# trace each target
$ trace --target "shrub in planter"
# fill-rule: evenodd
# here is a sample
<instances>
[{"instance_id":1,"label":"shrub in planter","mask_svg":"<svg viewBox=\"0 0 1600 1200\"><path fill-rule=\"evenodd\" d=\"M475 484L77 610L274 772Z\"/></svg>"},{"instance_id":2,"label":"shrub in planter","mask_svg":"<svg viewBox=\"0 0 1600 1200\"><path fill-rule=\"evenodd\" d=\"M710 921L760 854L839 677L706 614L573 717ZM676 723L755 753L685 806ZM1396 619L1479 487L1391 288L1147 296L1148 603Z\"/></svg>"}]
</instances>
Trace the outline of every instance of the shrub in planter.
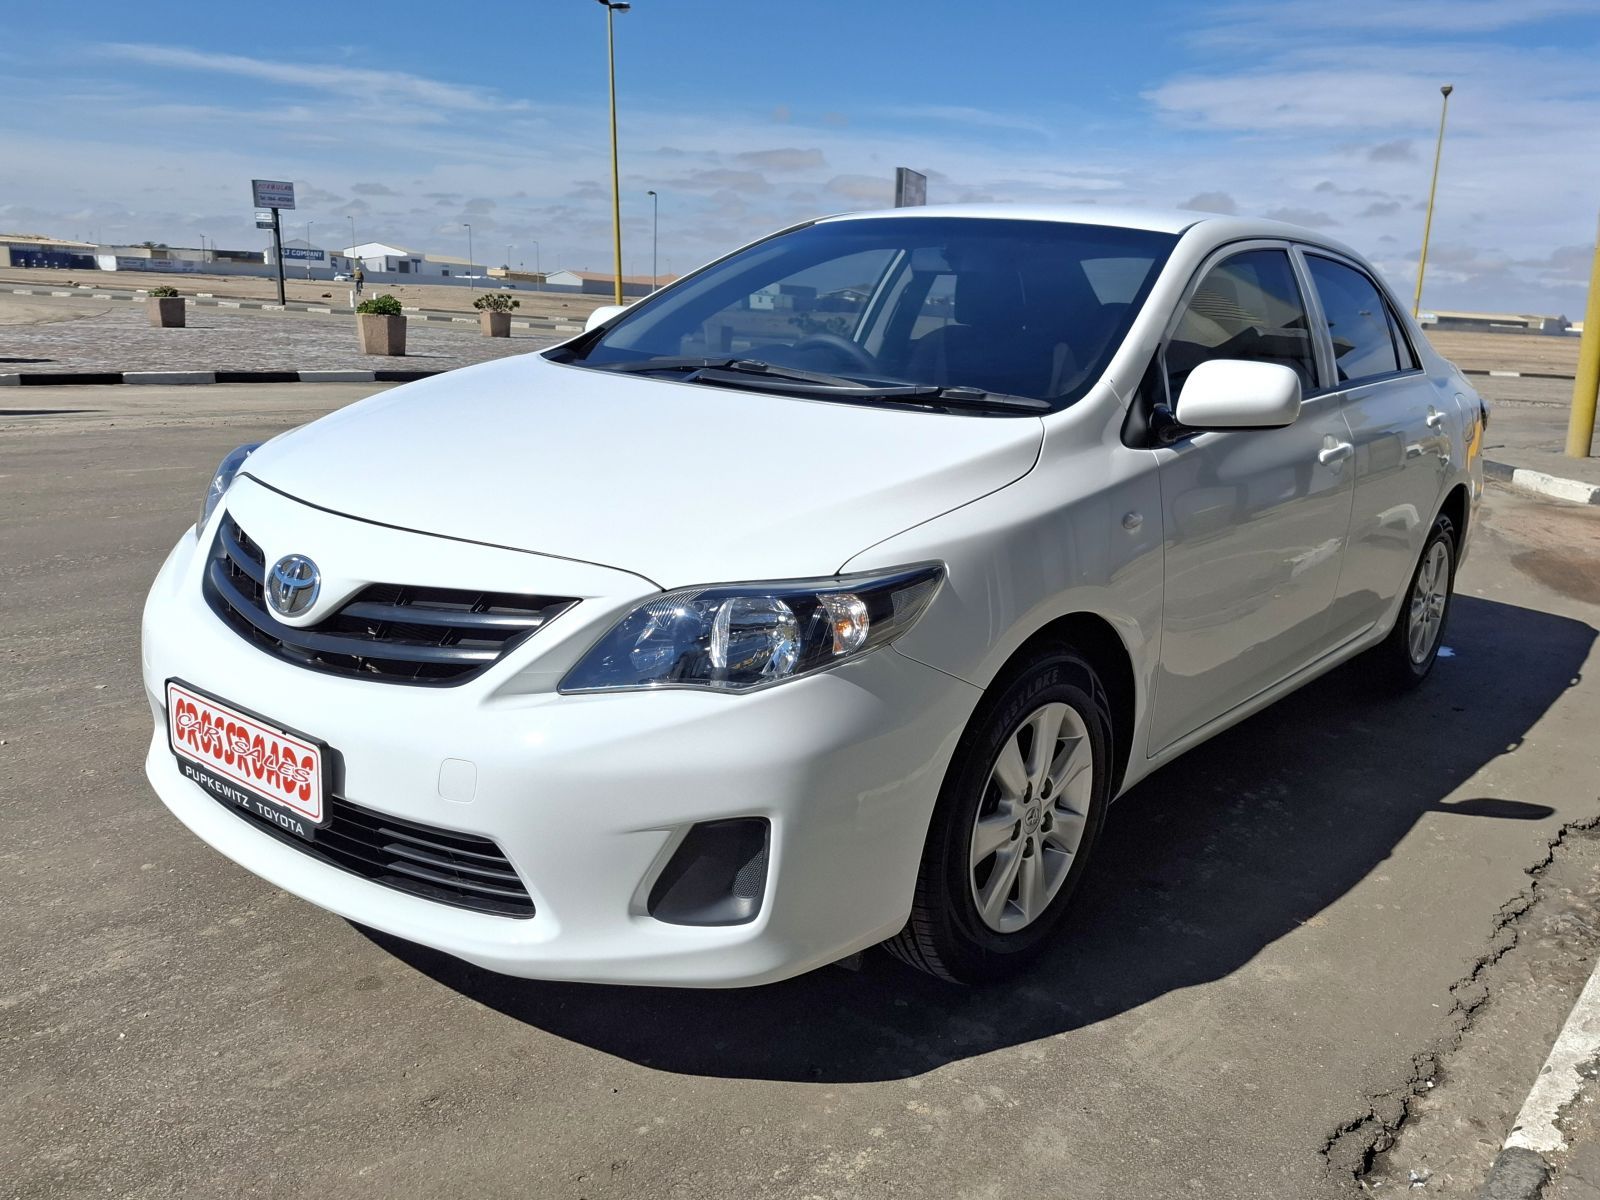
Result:
<instances>
[{"instance_id":1,"label":"shrub in planter","mask_svg":"<svg viewBox=\"0 0 1600 1200\"><path fill-rule=\"evenodd\" d=\"M363 353L372 355L403 356L405 352L406 320L399 302L393 295L385 294L361 302L356 309L361 348Z\"/></svg>"},{"instance_id":2,"label":"shrub in planter","mask_svg":"<svg viewBox=\"0 0 1600 1200\"><path fill-rule=\"evenodd\" d=\"M484 336L495 337L509 337L511 310L520 307L520 302L506 293L487 293L474 299L474 306L480 313L480 326Z\"/></svg>"},{"instance_id":3,"label":"shrub in planter","mask_svg":"<svg viewBox=\"0 0 1600 1200\"><path fill-rule=\"evenodd\" d=\"M168 328L183 328L186 324L186 304L174 287L163 285L148 289L147 295L147 313L150 324L155 327Z\"/></svg>"}]
</instances>

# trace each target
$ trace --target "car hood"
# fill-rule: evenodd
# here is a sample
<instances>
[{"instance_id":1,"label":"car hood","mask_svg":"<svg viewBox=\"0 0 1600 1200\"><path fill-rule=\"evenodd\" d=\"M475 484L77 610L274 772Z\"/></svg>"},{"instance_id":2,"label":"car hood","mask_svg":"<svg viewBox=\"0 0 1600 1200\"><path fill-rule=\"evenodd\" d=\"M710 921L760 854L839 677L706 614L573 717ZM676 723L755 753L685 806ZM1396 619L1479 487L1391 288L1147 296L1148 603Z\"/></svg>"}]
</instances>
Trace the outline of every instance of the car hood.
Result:
<instances>
[{"instance_id":1,"label":"car hood","mask_svg":"<svg viewBox=\"0 0 1600 1200\"><path fill-rule=\"evenodd\" d=\"M662 586L831 574L862 548L1018 480L1033 467L1042 438L1042 422L1032 417L963 416L803 399L565 366L526 354L451 372L369 398L272 440L248 459L244 473L294 498L345 515L406 529L590 562L634 572Z\"/></svg>"}]
</instances>

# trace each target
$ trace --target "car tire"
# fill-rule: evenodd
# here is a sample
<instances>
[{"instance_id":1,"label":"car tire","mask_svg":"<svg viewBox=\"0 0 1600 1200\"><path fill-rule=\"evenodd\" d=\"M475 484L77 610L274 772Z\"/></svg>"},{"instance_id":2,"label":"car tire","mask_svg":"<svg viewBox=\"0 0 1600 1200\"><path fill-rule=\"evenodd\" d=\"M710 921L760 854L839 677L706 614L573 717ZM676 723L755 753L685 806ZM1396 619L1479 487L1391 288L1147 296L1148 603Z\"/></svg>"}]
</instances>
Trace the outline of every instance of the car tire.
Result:
<instances>
[{"instance_id":1,"label":"car tire","mask_svg":"<svg viewBox=\"0 0 1600 1200\"><path fill-rule=\"evenodd\" d=\"M1369 655L1383 690L1402 694L1419 686L1430 674L1442 646L1454 590L1457 549L1456 532L1450 517L1438 515L1420 554L1392 630Z\"/></svg>"},{"instance_id":2,"label":"car tire","mask_svg":"<svg viewBox=\"0 0 1600 1200\"><path fill-rule=\"evenodd\" d=\"M909 922L885 947L904 962L952 983L978 983L1005 977L1034 959L1060 922L1079 883L1103 824L1112 775L1110 706L1104 688L1091 665L1068 645L1050 645L998 678L964 731L946 776L925 843Z\"/></svg>"}]
</instances>

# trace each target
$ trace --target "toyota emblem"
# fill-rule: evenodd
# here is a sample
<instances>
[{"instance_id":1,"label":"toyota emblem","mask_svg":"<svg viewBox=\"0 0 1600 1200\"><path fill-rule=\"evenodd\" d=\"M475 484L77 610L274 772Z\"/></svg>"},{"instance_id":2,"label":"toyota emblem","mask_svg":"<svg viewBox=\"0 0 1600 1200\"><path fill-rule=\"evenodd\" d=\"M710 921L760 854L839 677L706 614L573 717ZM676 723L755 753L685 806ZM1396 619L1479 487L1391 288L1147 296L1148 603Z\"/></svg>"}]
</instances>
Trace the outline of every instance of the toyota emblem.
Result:
<instances>
[{"instance_id":1,"label":"toyota emblem","mask_svg":"<svg viewBox=\"0 0 1600 1200\"><path fill-rule=\"evenodd\" d=\"M304 613L316 602L320 589L320 573L314 562L303 555L291 554L280 558L269 571L265 586L266 599L271 609L280 616L291 617Z\"/></svg>"}]
</instances>

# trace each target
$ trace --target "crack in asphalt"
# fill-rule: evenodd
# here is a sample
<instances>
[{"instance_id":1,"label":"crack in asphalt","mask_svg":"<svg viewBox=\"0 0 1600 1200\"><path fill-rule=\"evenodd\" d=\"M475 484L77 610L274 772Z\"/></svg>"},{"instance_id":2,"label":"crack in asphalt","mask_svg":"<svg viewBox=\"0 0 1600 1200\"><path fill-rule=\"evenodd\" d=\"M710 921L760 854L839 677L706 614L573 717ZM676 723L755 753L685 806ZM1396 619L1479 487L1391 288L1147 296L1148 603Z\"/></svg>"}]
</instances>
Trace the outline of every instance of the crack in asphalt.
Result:
<instances>
[{"instance_id":1,"label":"crack in asphalt","mask_svg":"<svg viewBox=\"0 0 1600 1200\"><path fill-rule=\"evenodd\" d=\"M1442 1059L1460 1047L1476 1015L1491 994L1483 975L1517 945L1521 935L1520 920L1534 905L1542 877L1570 835L1600 828L1600 815L1564 824L1547 842L1544 856L1523 869L1532 881L1499 908L1492 922L1488 949L1477 957L1468 973L1451 985L1449 992L1453 1002L1448 1018L1454 1029L1433 1040L1428 1047L1412 1055L1410 1074L1391 1088L1369 1094L1367 1111L1333 1128L1319 1149L1331 1177L1361 1185L1376 1156L1393 1146L1396 1134L1410 1117L1413 1101L1436 1084Z\"/></svg>"}]
</instances>

